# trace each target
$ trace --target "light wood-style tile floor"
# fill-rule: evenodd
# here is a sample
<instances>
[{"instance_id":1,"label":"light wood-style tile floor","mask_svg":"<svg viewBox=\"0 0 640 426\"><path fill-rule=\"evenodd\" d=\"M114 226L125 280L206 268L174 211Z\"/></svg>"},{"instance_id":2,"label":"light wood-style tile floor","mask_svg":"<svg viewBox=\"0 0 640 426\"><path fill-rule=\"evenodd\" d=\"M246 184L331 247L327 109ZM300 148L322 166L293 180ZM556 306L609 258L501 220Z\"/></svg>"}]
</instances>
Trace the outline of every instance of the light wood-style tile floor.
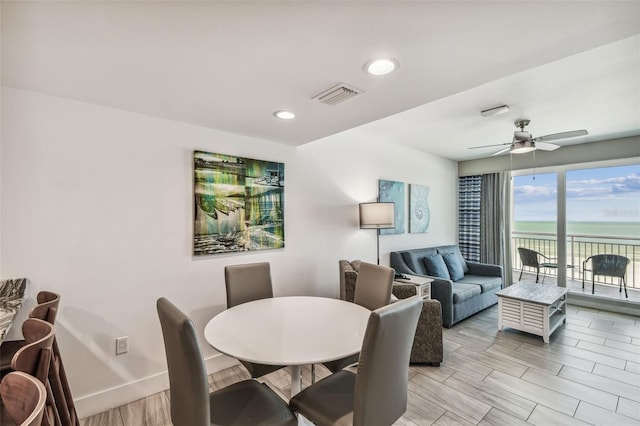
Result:
<instances>
[{"instance_id":1,"label":"light wood-style tile floor","mask_svg":"<svg viewBox=\"0 0 640 426\"><path fill-rule=\"evenodd\" d=\"M424 366L411 366L407 412L395 424L404 426L441 425L609 425L613 426L640 425L640 318L587 308L569 306L567 323L553 334L549 345L545 345L540 337L508 329L497 331L497 305L444 331L444 361L440 367ZM81 425L170 425L169 392L162 392L143 399L82 420ZM213 390L249 376L244 369L238 366L212 374L208 380ZM265 377L264 381L283 395L288 395L290 387L288 371L280 370ZM305 369L302 374L305 386L310 383L310 369ZM329 373L318 365L319 377Z\"/></svg>"}]
</instances>

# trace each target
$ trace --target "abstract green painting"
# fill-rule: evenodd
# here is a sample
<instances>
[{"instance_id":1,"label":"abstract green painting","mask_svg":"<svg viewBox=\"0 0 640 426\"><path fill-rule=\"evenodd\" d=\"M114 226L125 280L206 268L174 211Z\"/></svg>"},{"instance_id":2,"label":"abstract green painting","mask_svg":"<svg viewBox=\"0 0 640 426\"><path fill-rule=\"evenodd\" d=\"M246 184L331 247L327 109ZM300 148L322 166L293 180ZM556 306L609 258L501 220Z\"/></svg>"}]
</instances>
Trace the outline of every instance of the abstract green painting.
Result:
<instances>
[{"instance_id":1,"label":"abstract green painting","mask_svg":"<svg viewBox=\"0 0 640 426\"><path fill-rule=\"evenodd\" d=\"M194 151L194 255L203 255L280 248L284 247L284 163L273 162L200 151Z\"/></svg>"}]
</instances>

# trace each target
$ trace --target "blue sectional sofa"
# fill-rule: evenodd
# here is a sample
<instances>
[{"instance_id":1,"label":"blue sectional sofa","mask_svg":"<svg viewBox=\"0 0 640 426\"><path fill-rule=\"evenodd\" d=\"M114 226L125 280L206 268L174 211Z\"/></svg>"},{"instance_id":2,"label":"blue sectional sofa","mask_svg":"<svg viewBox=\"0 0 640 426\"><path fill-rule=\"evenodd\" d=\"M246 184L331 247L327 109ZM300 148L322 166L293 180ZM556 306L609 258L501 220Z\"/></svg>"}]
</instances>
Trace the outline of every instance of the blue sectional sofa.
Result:
<instances>
[{"instance_id":1,"label":"blue sectional sofa","mask_svg":"<svg viewBox=\"0 0 640 426\"><path fill-rule=\"evenodd\" d=\"M441 302L443 325L448 328L460 321L480 311L497 303L497 297L495 293L501 289L504 283L502 266L482 263L468 262L462 256L457 245L442 246L390 252L390 265L398 273L426 276L434 279L431 285L431 297Z\"/></svg>"}]
</instances>

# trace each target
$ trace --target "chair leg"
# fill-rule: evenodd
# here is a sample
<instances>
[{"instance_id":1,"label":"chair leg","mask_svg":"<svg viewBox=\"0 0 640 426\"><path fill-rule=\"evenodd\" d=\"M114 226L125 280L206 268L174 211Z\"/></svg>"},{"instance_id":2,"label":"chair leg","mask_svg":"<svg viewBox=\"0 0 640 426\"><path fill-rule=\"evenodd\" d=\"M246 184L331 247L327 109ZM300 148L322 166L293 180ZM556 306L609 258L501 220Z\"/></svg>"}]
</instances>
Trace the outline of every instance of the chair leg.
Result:
<instances>
[{"instance_id":1,"label":"chair leg","mask_svg":"<svg viewBox=\"0 0 640 426\"><path fill-rule=\"evenodd\" d=\"M538 283L539 279L539 268L536 268L536 281L534 282Z\"/></svg>"},{"instance_id":2,"label":"chair leg","mask_svg":"<svg viewBox=\"0 0 640 426\"><path fill-rule=\"evenodd\" d=\"M79 426L79 421L75 407L63 362L57 345L57 341L54 338L54 344L49 371L49 379L55 403L55 410L60 424L64 426Z\"/></svg>"},{"instance_id":3,"label":"chair leg","mask_svg":"<svg viewBox=\"0 0 640 426\"><path fill-rule=\"evenodd\" d=\"M72 425L69 409L60 378L58 367L54 365L56 361L52 361L52 365L49 372L49 379L53 392L57 411L62 425L67 426Z\"/></svg>"},{"instance_id":4,"label":"chair leg","mask_svg":"<svg viewBox=\"0 0 640 426\"><path fill-rule=\"evenodd\" d=\"M622 277L622 283L624 284L625 298L628 298L627 290L626 281L624 277Z\"/></svg>"},{"instance_id":5,"label":"chair leg","mask_svg":"<svg viewBox=\"0 0 640 426\"><path fill-rule=\"evenodd\" d=\"M594 293L595 284L595 280L593 274L592 277L592 295L596 293Z\"/></svg>"},{"instance_id":6,"label":"chair leg","mask_svg":"<svg viewBox=\"0 0 640 426\"><path fill-rule=\"evenodd\" d=\"M47 395L46 408L45 413L43 417L42 424L44 426L55 426L62 425L61 419L58 412L55 401L53 392L50 381L48 379L46 383Z\"/></svg>"},{"instance_id":7,"label":"chair leg","mask_svg":"<svg viewBox=\"0 0 640 426\"><path fill-rule=\"evenodd\" d=\"M523 265L521 269L521 271L518 281L520 281L522 277L524 265Z\"/></svg>"},{"instance_id":8,"label":"chair leg","mask_svg":"<svg viewBox=\"0 0 640 426\"><path fill-rule=\"evenodd\" d=\"M314 384L315 382L315 375L316 373L315 364L312 364L311 367L311 384Z\"/></svg>"}]
</instances>

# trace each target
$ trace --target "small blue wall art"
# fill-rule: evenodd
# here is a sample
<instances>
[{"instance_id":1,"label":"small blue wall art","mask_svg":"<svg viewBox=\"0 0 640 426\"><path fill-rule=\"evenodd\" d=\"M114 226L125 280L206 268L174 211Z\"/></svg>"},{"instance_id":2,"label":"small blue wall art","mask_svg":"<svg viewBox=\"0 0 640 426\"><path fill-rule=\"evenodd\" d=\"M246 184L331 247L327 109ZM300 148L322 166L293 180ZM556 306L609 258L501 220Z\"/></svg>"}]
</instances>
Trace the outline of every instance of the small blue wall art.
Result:
<instances>
[{"instance_id":1,"label":"small blue wall art","mask_svg":"<svg viewBox=\"0 0 640 426\"><path fill-rule=\"evenodd\" d=\"M379 180L379 202L395 202L395 228L385 229L380 229L380 235L397 234L401 234L405 232L405 186L404 182L391 181L387 180Z\"/></svg>"},{"instance_id":2,"label":"small blue wall art","mask_svg":"<svg viewBox=\"0 0 640 426\"><path fill-rule=\"evenodd\" d=\"M409 184L409 233L424 233L428 231L430 224L430 211L428 197L430 188L428 186L413 184Z\"/></svg>"}]
</instances>

